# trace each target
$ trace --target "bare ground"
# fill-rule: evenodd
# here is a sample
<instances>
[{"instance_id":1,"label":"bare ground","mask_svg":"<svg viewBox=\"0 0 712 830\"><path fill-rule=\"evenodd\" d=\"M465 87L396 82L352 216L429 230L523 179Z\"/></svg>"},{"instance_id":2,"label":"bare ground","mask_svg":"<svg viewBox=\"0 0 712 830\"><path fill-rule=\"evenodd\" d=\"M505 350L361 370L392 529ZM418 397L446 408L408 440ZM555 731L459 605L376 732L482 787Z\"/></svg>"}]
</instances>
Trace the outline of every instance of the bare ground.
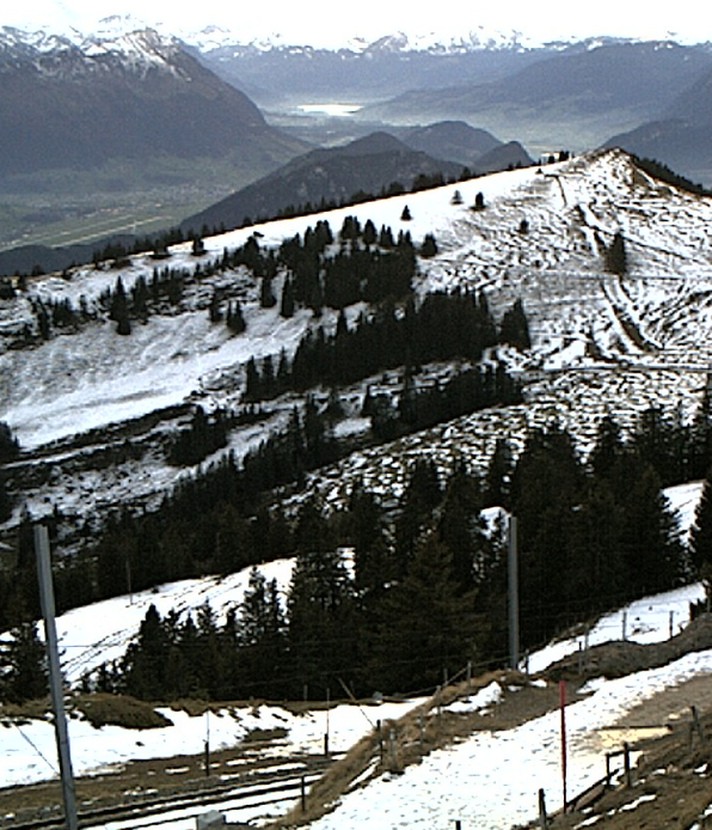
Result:
<instances>
[{"instance_id":1,"label":"bare ground","mask_svg":"<svg viewBox=\"0 0 712 830\"><path fill-rule=\"evenodd\" d=\"M601 787L582 800L577 793L570 794L575 803L570 813L550 816L546 825L554 830L593 825L618 830L634 828L689 828L707 826L701 817L712 800L712 674L694 678L658 694L631 710L610 728L641 730L630 739L632 748L643 750L629 784L620 780L608 788ZM463 683L450 687L398 721L385 723L380 737L375 731L362 739L343 759L339 759L310 792L308 813L288 815L270 825L275 828L300 825L329 810L357 777L362 785L365 770L375 777L385 769L400 769L419 760L433 750L465 739L475 731L510 729L558 707L558 684L537 685L515 672L497 672L473 680L472 692L496 679L508 690L499 703L483 713L452 713L442 708L468 691ZM210 776L206 776L203 756L161 759L127 764L97 776L76 781L77 803L96 805L116 802L130 795L137 798L148 789L165 794L204 787L245 749L216 753L211 760ZM592 676L616 677L669 662L687 652L712 647L712 619L706 617L690 625L683 634L665 643L643 646L627 643L612 643L594 648L583 665L577 655L552 666L547 675L550 681L566 677L570 694ZM8 816L25 817L59 809L62 795L57 781L44 784L0 789L0 828L13 822ZM651 739L642 727L667 727L662 738ZM384 738L392 729L396 738L392 751ZM692 706L699 715L700 729L693 729ZM529 826L542 827L540 821Z\"/></svg>"}]
</instances>

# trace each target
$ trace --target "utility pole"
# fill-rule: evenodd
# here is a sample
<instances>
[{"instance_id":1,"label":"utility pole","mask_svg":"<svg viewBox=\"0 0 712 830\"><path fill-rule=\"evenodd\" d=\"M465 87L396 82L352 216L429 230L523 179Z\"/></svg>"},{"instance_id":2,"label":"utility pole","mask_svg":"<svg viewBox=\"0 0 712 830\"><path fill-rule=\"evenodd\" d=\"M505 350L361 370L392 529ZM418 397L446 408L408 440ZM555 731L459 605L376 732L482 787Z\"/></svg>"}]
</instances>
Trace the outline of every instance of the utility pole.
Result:
<instances>
[{"instance_id":1,"label":"utility pole","mask_svg":"<svg viewBox=\"0 0 712 830\"><path fill-rule=\"evenodd\" d=\"M58 651L58 644L55 620L55 605L52 578L48 532L45 526L37 524L34 527L34 537L41 605L44 623L49 675L49 680L60 769L66 826L67 830L78 830L78 823L66 717L64 709L63 688Z\"/></svg>"},{"instance_id":2,"label":"utility pole","mask_svg":"<svg viewBox=\"0 0 712 830\"><path fill-rule=\"evenodd\" d=\"M513 515L508 518L508 583L509 605L509 637L510 665L512 669L517 669L519 660L519 604L517 529L517 518Z\"/></svg>"}]
</instances>

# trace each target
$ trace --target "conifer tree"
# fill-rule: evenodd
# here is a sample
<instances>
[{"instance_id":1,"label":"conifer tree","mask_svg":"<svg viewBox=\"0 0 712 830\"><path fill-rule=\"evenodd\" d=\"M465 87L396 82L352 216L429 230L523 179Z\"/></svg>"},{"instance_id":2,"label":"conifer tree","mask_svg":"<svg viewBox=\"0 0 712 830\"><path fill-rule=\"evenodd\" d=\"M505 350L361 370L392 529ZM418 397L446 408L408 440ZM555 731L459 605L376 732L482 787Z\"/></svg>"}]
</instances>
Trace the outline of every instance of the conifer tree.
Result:
<instances>
[{"instance_id":1,"label":"conifer tree","mask_svg":"<svg viewBox=\"0 0 712 830\"><path fill-rule=\"evenodd\" d=\"M118 334L127 335L131 333L131 325L129 317L128 302L122 279L118 277L111 299L109 317L116 322L116 330Z\"/></svg>"},{"instance_id":2,"label":"conifer tree","mask_svg":"<svg viewBox=\"0 0 712 830\"><path fill-rule=\"evenodd\" d=\"M712 569L712 470L710 470L704 482L702 492L695 513L695 517L690 536L690 545L694 564L700 573L710 573Z\"/></svg>"},{"instance_id":3,"label":"conifer tree","mask_svg":"<svg viewBox=\"0 0 712 830\"><path fill-rule=\"evenodd\" d=\"M395 541L397 564L397 576L402 576L415 552L419 536L428 528L434 509L440 502L442 494L437 470L431 461L418 460L414 466L401 502L401 511L395 522Z\"/></svg>"},{"instance_id":4,"label":"conifer tree","mask_svg":"<svg viewBox=\"0 0 712 830\"><path fill-rule=\"evenodd\" d=\"M457 593L462 594L475 589L477 574L481 560L486 557L487 539L484 526L480 518L482 499L479 483L462 465L458 465L448 481L438 518L437 531L438 539L449 549L452 559L452 577L457 587Z\"/></svg>"},{"instance_id":5,"label":"conifer tree","mask_svg":"<svg viewBox=\"0 0 712 830\"><path fill-rule=\"evenodd\" d=\"M231 301L228 306L228 310L226 320L227 327L233 334L238 335L243 333L246 329L246 324L239 299L236 299L234 305Z\"/></svg>"},{"instance_id":6,"label":"conifer tree","mask_svg":"<svg viewBox=\"0 0 712 830\"><path fill-rule=\"evenodd\" d=\"M364 244L368 247L373 246L377 240L377 233L376 228L372 220L368 219L364 225L362 237Z\"/></svg>"},{"instance_id":7,"label":"conifer tree","mask_svg":"<svg viewBox=\"0 0 712 830\"><path fill-rule=\"evenodd\" d=\"M708 375L704 393L702 399L693 419L688 431L688 439L686 453L688 477L692 480L705 479L712 456L712 378Z\"/></svg>"},{"instance_id":8,"label":"conifer tree","mask_svg":"<svg viewBox=\"0 0 712 830\"><path fill-rule=\"evenodd\" d=\"M251 696L261 695L275 697L284 687L283 673L285 668L286 652L286 624L280 602L276 580L268 582L260 571L255 567L251 570L247 590L240 605L239 618L239 651L240 681L247 689Z\"/></svg>"},{"instance_id":9,"label":"conifer tree","mask_svg":"<svg viewBox=\"0 0 712 830\"><path fill-rule=\"evenodd\" d=\"M605 264L606 270L614 274L621 276L626 273L628 268L627 255L624 237L620 231L617 231L609 247L606 248L605 259Z\"/></svg>"},{"instance_id":10,"label":"conifer tree","mask_svg":"<svg viewBox=\"0 0 712 830\"><path fill-rule=\"evenodd\" d=\"M328 688L335 687L339 678L349 678L356 655L356 633L354 622L353 586L339 551L325 548L321 543L317 548L307 548L298 554L290 586L288 600L288 625L291 673L298 681L294 690L299 693L304 685L308 685L314 694L325 695Z\"/></svg>"},{"instance_id":11,"label":"conifer tree","mask_svg":"<svg viewBox=\"0 0 712 830\"><path fill-rule=\"evenodd\" d=\"M282 289L280 305L280 316L288 319L294 316L295 306L294 289L292 280L290 275L286 275L284 280Z\"/></svg>"},{"instance_id":12,"label":"conifer tree","mask_svg":"<svg viewBox=\"0 0 712 830\"><path fill-rule=\"evenodd\" d=\"M382 224L379 234L378 244L380 248L388 250L395 247L395 241L393 237L391 228Z\"/></svg>"},{"instance_id":13,"label":"conifer tree","mask_svg":"<svg viewBox=\"0 0 712 830\"><path fill-rule=\"evenodd\" d=\"M6 521L11 516L12 510L12 503L8 493L4 475L2 470L0 467L0 523Z\"/></svg>"},{"instance_id":14,"label":"conifer tree","mask_svg":"<svg viewBox=\"0 0 712 830\"><path fill-rule=\"evenodd\" d=\"M10 427L6 422L0 421L0 464L13 459L18 455L20 448L19 441L13 437Z\"/></svg>"},{"instance_id":15,"label":"conifer tree","mask_svg":"<svg viewBox=\"0 0 712 830\"><path fill-rule=\"evenodd\" d=\"M425 236L420 249L420 255L425 258L433 258L438 252L438 247L434 235L430 233Z\"/></svg>"},{"instance_id":16,"label":"conifer tree","mask_svg":"<svg viewBox=\"0 0 712 830\"><path fill-rule=\"evenodd\" d=\"M588 462L593 475L600 480L611 481L614 476L621 458L625 450L619 425L610 414L603 417L598 425L595 444L588 458Z\"/></svg>"},{"instance_id":17,"label":"conifer tree","mask_svg":"<svg viewBox=\"0 0 712 830\"><path fill-rule=\"evenodd\" d=\"M513 454L507 440L499 438L496 442L495 448L490 459L483 481L483 507L507 507L509 503L509 491L514 464Z\"/></svg>"},{"instance_id":18,"label":"conifer tree","mask_svg":"<svg viewBox=\"0 0 712 830\"><path fill-rule=\"evenodd\" d=\"M627 583L632 597L663 591L682 583L688 574L685 552L681 541L677 517L661 489L660 478L650 465L644 467L626 496L623 505L625 512L625 521L621 538L621 549L626 569Z\"/></svg>"},{"instance_id":19,"label":"conifer tree","mask_svg":"<svg viewBox=\"0 0 712 830\"><path fill-rule=\"evenodd\" d=\"M349 543L354 547L354 566L355 588L363 605L370 608L395 576L393 554L387 539L384 511L372 492L364 488L362 482L357 482L353 487L349 500L345 526L345 534Z\"/></svg>"},{"instance_id":20,"label":"conifer tree","mask_svg":"<svg viewBox=\"0 0 712 830\"><path fill-rule=\"evenodd\" d=\"M170 642L161 617L154 604L151 604L141 624L136 638L125 653L123 672L128 693L145 700L158 700L165 699L169 692L167 685L167 662L170 649Z\"/></svg>"},{"instance_id":21,"label":"conifer tree","mask_svg":"<svg viewBox=\"0 0 712 830\"><path fill-rule=\"evenodd\" d=\"M0 695L7 701L17 703L44 697L48 691L48 675L45 649L38 636L37 624L33 622L25 622L11 630L9 642L2 644L4 652L2 659L5 669L0 675Z\"/></svg>"},{"instance_id":22,"label":"conifer tree","mask_svg":"<svg viewBox=\"0 0 712 830\"><path fill-rule=\"evenodd\" d=\"M522 351L528 350L531 346L531 341L528 324L521 299L517 299L511 308L504 315L501 322L499 338L500 342L509 344Z\"/></svg>"},{"instance_id":23,"label":"conifer tree","mask_svg":"<svg viewBox=\"0 0 712 830\"><path fill-rule=\"evenodd\" d=\"M547 640L567 617L568 609L562 607L560 598L566 595L567 570L570 566L567 536L572 516L580 502L584 477L584 471L569 434L556 426L547 430L535 429L531 431L512 475L511 494L512 511L518 521L520 576L520 608L523 635L529 645L537 645Z\"/></svg>"},{"instance_id":24,"label":"conifer tree","mask_svg":"<svg viewBox=\"0 0 712 830\"><path fill-rule=\"evenodd\" d=\"M452 675L459 671L475 656L473 641L475 618L473 592L462 593L452 571L452 553L432 534L428 534L420 542L402 582L393 587L381 604L368 647L372 667L369 675L372 685L385 691L406 693L416 689L433 688L442 681L444 671Z\"/></svg>"},{"instance_id":25,"label":"conifer tree","mask_svg":"<svg viewBox=\"0 0 712 830\"><path fill-rule=\"evenodd\" d=\"M262 277L260 296L260 303L261 307L266 309L273 308L276 304L277 301L272 290L272 278L266 275Z\"/></svg>"},{"instance_id":26,"label":"conifer tree","mask_svg":"<svg viewBox=\"0 0 712 830\"><path fill-rule=\"evenodd\" d=\"M221 322L223 318L223 314L220 308L220 303L218 294L215 290L211 297L209 308L209 318L211 323Z\"/></svg>"}]
</instances>

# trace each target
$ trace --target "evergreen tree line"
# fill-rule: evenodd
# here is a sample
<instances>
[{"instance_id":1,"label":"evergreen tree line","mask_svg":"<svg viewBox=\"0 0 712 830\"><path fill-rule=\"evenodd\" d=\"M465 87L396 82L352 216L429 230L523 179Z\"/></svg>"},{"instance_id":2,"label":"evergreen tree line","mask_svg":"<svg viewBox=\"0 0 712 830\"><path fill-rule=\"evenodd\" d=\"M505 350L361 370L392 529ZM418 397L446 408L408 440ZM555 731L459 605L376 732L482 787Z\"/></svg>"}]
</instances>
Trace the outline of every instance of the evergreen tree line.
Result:
<instances>
[{"instance_id":1,"label":"evergreen tree line","mask_svg":"<svg viewBox=\"0 0 712 830\"><path fill-rule=\"evenodd\" d=\"M272 282L281 267L287 271L283 284L280 308L282 316L291 317L297 307L308 307L318 314L326 307L341 308L359 301L377 303L388 297L399 298L409 293L416 268L416 254L410 235L401 233L395 242L389 228L383 227L379 235L369 219L362 229L356 217L346 217L340 234L341 250L332 256L325 256L326 247L335 241L328 222L321 220L305 231L303 244L299 235L285 241L279 249L261 248L256 235L251 236L244 245L232 250L225 249L221 257L197 263L194 269L155 267L149 280L140 275L128 291L119 275L114 286L105 290L98 299L98 308L116 323L117 334L129 335L134 321L145 322L151 314L180 305L186 283L241 266L246 266L261 283L261 307L270 308L277 304L272 288ZM49 340L55 331L77 328L97 318L97 311L82 295L79 308L75 308L69 298L47 301L33 300L35 327L26 326L21 339L22 345L30 345L38 339ZM212 322L225 321L232 334L242 334L246 328L239 299L230 300L224 312L217 291L210 300L209 315ZM432 256L438 247L430 234L423 244L423 255ZM128 263L111 244L104 253L110 253L117 267ZM202 257L205 252L201 238L195 237L193 255Z\"/></svg>"},{"instance_id":2,"label":"evergreen tree line","mask_svg":"<svg viewBox=\"0 0 712 830\"><path fill-rule=\"evenodd\" d=\"M372 433L379 441L389 441L404 434L429 428L443 422L492 406L508 406L522 402L521 386L506 370L505 365L498 361L495 367L491 364L459 370L443 384L439 383L420 387L414 385L411 375L407 374L405 385L396 406L390 395L380 394L372 396L368 390L362 409L362 415L370 416Z\"/></svg>"},{"instance_id":3,"label":"evergreen tree line","mask_svg":"<svg viewBox=\"0 0 712 830\"><path fill-rule=\"evenodd\" d=\"M286 484L303 485L306 472L334 462L346 452L346 448L335 439L332 431L330 416L325 412L320 412L313 396L307 396L302 417L294 408L286 429L274 434L262 441L258 447L248 452L243 459L241 474L242 485L247 492L265 492Z\"/></svg>"},{"instance_id":4,"label":"evergreen tree line","mask_svg":"<svg viewBox=\"0 0 712 830\"><path fill-rule=\"evenodd\" d=\"M298 235L284 241L276 254L276 262L286 270L280 305L281 316L290 317L297 306L306 307L318 314L325 307L341 309L361 301L376 304L387 298L399 299L411 293L411 281L416 272L416 252L409 233L400 232L396 241L390 228L383 225L379 232L370 218L362 225L355 216L346 216L338 236L338 251L329 250L335 239L327 221L319 221L314 229L308 228L302 238ZM426 251L430 255L435 240L431 240Z\"/></svg>"},{"instance_id":5,"label":"evergreen tree line","mask_svg":"<svg viewBox=\"0 0 712 830\"><path fill-rule=\"evenodd\" d=\"M165 501L158 513L137 517L124 515L111 519L100 533L100 542L84 554L68 559L57 572L58 606L65 609L131 590L140 590L167 580L195 576L208 572L225 572L273 557L273 551L258 545L233 545L226 539L246 537L245 518L256 507L258 495L284 484L299 483L306 472L334 461L349 449L334 441L331 425L338 402L338 395L330 411L319 412L312 397L307 399L303 415L294 413L286 430L269 438L245 457L239 469L229 454L224 460L187 478ZM375 409L371 415L375 435L393 427L402 432L494 402L492 390L499 402L515 401L516 389L500 368L491 383L490 372L453 379L441 390L410 392L410 407L403 401L397 423L386 424ZM472 322L485 312L484 299L442 296L425 300L418 325L426 325L433 336L423 355L448 354L467 345L464 334L477 329ZM0 622L6 627L36 615L36 583L29 516L20 531L18 564L0 575ZM197 409L190 426L169 442L166 452L171 464L194 465L226 443L227 430L235 417L217 413L209 419ZM0 506L8 516L12 506L0 478ZM451 340L445 339L437 348L449 343L445 352L431 351L447 331L456 333ZM452 312L438 327L438 308L452 307ZM245 418L260 419L253 409ZM225 504L230 505L221 516L217 515ZM384 335L383 344L392 342ZM195 514L203 517L193 522Z\"/></svg>"},{"instance_id":6,"label":"evergreen tree line","mask_svg":"<svg viewBox=\"0 0 712 830\"><path fill-rule=\"evenodd\" d=\"M472 651L471 634L478 632L482 644L498 638L493 632L491 575L499 566L498 544L487 537L468 498L477 496L476 482L462 470L443 488L432 465L425 463L416 466L402 500L394 546L387 513L372 495L357 485L346 508L327 519L316 500L305 501L288 533L297 558L287 599L254 568L243 603L231 610L219 627L210 608L199 608L196 619L171 612L163 619L151 607L135 641L120 662L104 668L86 684L147 698L163 699L196 694L213 698L282 697L301 698L305 693L321 697L341 689L341 681L357 695L379 690L409 690L439 683L444 665L455 671ZM468 537L467 551L459 547L456 564L449 549L458 531ZM353 548L353 567L347 567L341 544ZM475 612L475 592L481 599L481 608ZM437 619L437 631L423 624ZM468 570L470 559L478 565Z\"/></svg>"},{"instance_id":7,"label":"evergreen tree line","mask_svg":"<svg viewBox=\"0 0 712 830\"><path fill-rule=\"evenodd\" d=\"M483 293L456 292L452 293L429 293L419 305L411 299L400 314L392 304L386 304L371 316L361 315L354 328L349 329L344 312L340 313L333 335L327 334L323 327L308 331L298 346L291 364L283 351L276 368L271 357L265 358L259 367L253 357L246 365L245 399L249 401L269 399L289 390L302 391L319 384L330 386L353 383L387 369L403 366L418 367L427 362L461 359L478 362L485 349L504 342L526 347L529 342L528 326L520 301L505 314L499 332Z\"/></svg>"},{"instance_id":8,"label":"evergreen tree line","mask_svg":"<svg viewBox=\"0 0 712 830\"><path fill-rule=\"evenodd\" d=\"M117 332L121 334L131 334L132 321L146 322L151 313L169 306L177 306L181 302L185 282L191 274L185 269L164 269L154 269L151 279L140 276L128 292L125 287L122 278L118 277L113 288L106 289L99 297L96 306L81 295L78 309L69 298L44 301L40 299L32 299L32 308L35 320L34 332L32 326L26 325L21 338L21 345L31 345L39 338L46 342L57 332L63 330L75 331L98 318L100 311L107 314L108 318L115 322Z\"/></svg>"},{"instance_id":9,"label":"evergreen tree line","mask_svg":"<svg viewBox=\"0 0 712 830\"><path fill-rule=\"evenodd\" d=\"M205 475L187 478L162 511L139 518L123 514L97 547L94 599L184 576L212 572L225 573L287 555L297 555L288 597L278 602L276 589L254 572L245 600L218 626L206 607L195 622L174 614L163 620L152 610L123 662L105 668L96 682L106 689L152 698L197 694L218 697L301 697L306 686L313 697L341 688L342 682L356 693L427 690L471 661L477 668L500 664L507 658L506 561L502 532L487 532L483 509L502 506L517 517L520 566L520 623L523 648L538 647L564 628L639 597L670 588L708 572L712 554L709 482L700 506L690 551L682 543L676 519L663 495L650 436L657 417L643 412L635 432L625 440L613 417L602 418L594 447L584 460L576 451L570 434L556 426L531 431L516 461L506 441L500 440L481 478L458 466L446 481L430 461L416 462L397 508L387 508L357 481L346 505L327 516L314 498L306 500L292 522L253 503L245 510L254 481L243 478L233 463L222 462ZM11 587L32 577L31 528L25 527L17 571L0 579L0 610L17 603ZM55 575L60 607L75 590L62 570ZM75 576L90 583L85 561ZM306 441L303 422L299 440Z\"/></svg>"},{"instance_id":10,"label":"evergreen tree line","mask_svg":"<svg viewBox=\"0 0 712 830\"><path fill-rule=\"evenodd\" d=\"M660 180L673 185L683 190L699 195L710 195L711 191L699 183L695 183L683 176L675 172L666 165L658 160L650 158L634 156L635 164L650 175Z\"/></svg>"},{"instance_id":11,"label":"evergreen tree line","mask_svg":"<svg viewBox=\"0 0 712 830\"><path fill-rule=\"evenodd\" d=\"M228 423L224 412L218 409L208 417L202 407L197 406L187 428L181 429L170 440L167 455L169 463L178 466L194 465L202 461L210 454L227 445L227 437Z\"/></svg>"},{"instance_id":12,"label":"evergreen tree line","mask_svg":"<svg viewBox=\"0 0 712 830\"><path fill-rule=\"evenodd\" d=\"M107 289L99 296L99 307L106 313L110 319L116 322L117 332L124 335L131 334L131 320L146 322L151 313L163 308L179 306L182 299L185 283L190 275L186 269L172 269L167 267L162 269L153 268L151 280L147 280L143 275L139 276L129 290L125 289L122 278L118 277L113 289Z\"/></svg>"},{"instance_id":13,"label":"evergreen tree line","mask_svg":"<svg viewBox=\"0 0 712 830\"><path fill-rule=\"evenodd\" d=\"M231 698L322 696L346 686L356 694L410 692L430 689L471 661L478 669L503 664L507 655L506 545L501 523L494 533L487 529L483 508L503 505L517 517L520 566L520 625L523 648L537 647L574 622L584 621L634 598L675 587L699 573L680 537L677 521L661 491L660 480L634 440L623 441L612 418L602 420L596 444L586 460L577 455L570 434L556 426L532 430L516 462L505 442L500 442L484 475L479 479L460 466L444 481L430 461L417 462L396 510L385 510L376 497L357 482L347 505L327 518L314 498L304 503L290 530L296 561L287 597L279 599L275 587L253 570L249 591L220 626L170 616L161 621L153 608L124 661L102 672L103 687L155 698L194 693ZM200 660L194 660L196 637L204 637ZM212 619L207 609L199 610L201 620ZM149 635L148 624L162 632Z\"/></svg>"}]
</instances>

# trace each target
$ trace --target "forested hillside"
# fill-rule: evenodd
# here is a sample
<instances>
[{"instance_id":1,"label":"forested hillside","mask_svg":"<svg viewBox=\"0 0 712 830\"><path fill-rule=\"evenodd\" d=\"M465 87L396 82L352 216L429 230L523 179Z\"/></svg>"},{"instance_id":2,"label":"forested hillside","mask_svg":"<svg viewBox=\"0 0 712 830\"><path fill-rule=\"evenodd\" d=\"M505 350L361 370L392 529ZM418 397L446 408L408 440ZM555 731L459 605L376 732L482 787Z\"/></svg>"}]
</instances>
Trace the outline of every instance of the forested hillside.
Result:
<instances>
[{"instance_id":1,"label":"forested hillside","mask_svg":"<svg viewBox=\"0 0 712 830\"><path fill-rule=\"evenodd\" d=\"M85 685L145 697L221 697L326 695L343 683L355 693L416 691L470 666L491 667L506 660L504 527L507 514L519 518L522 646L537 647L561 629L627 600L698 578L710 558L702 535L683 539L661 488L706 476L710 458L707 328L710 267L698 243L711 209L706 198L656 180L624 154L611 152L405 194L315 216L293 218L131 255L122 250L60 275L7 281L2 302L2 439L0 627L14 629L32 656L33 620L38 617L31 524L41 518L49 525L56 557L55 580L59 610L189 577L230 573L281 558L294 557L293 581L285 596L256 570L249 590L224 619L209 607L150 612L126 656L85 677ZM6 695L18 696L19 671L6 676Z\"/></svg>"}]
</instances>

